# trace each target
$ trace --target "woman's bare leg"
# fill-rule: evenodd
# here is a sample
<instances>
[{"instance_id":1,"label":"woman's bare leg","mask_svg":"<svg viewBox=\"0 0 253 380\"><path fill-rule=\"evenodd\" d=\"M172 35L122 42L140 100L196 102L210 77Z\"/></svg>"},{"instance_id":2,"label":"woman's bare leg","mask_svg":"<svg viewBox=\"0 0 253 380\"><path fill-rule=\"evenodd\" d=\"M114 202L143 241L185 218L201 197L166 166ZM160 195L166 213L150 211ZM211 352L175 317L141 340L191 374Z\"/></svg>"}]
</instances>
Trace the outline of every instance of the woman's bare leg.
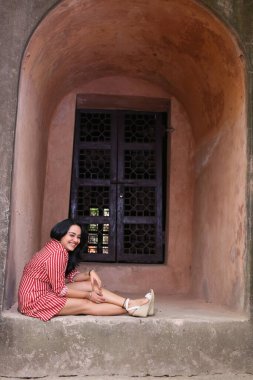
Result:
<instances>
[{"instance_id":1,"label":"woman's bare leg","mask_svg":"<svg viewBox=\"0 0 253 380\"><path fill-rule=\"evenodd\" d=\"M65 306L63 307L57 315L77 315L81 314L90 315L105 316L109 316L125 314L126 310L116 305L108 303L104 303L96 304L89 300L85 299L67 298Z\"/></svg>"},{"instance_id":2,"label":"woman's bare leg","mask_svg":"<svg viewBox=\"0 0 253 380\"><path fill-rule=\"evenodd\" d=\"M103 297L105 298L105 302L111 304L123 307L124 302L125 298L110 291L104 288L102 288ZM67 284L67 287L77 290L90 291L92 290L91 286L90 281L81 281L83 282L78 282ZM140 298L142 299L138 299L130 300L129 305L129 307L138 306L140 306L148 302L148 298Z\"/></svg>"}]
</instances>

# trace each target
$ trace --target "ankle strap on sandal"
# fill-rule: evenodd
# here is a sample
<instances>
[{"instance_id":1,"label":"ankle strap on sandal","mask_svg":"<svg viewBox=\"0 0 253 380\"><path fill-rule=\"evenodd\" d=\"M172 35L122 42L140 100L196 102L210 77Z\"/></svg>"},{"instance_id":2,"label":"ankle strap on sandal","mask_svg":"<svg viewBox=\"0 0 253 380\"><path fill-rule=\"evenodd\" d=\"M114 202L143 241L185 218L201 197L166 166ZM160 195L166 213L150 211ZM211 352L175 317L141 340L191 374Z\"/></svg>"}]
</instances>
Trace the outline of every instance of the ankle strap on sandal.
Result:
<instances>
[{"instance_id":1,"label":"ankle strap on sandal","mask_svg":"<svg viewBox=\"0 0 253 380\"><path fill-rule=\"evenodd\" d=\"M129 298L125 298L123 303L122 308L126 309L127 311L129 300Z\"/></svg>"}]
</instances>

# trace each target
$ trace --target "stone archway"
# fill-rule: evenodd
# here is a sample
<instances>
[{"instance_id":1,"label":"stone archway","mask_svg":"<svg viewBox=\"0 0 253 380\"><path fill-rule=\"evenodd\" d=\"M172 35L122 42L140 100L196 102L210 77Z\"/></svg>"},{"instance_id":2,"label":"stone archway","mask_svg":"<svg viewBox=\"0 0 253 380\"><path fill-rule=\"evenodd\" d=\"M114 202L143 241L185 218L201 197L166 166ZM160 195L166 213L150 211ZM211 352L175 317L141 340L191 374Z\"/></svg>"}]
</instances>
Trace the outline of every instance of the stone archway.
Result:
<instances>
[{"instance_id":1,"label":"stone archway","mask_svg":"<svg viewBox=\"0 0 253 380\"><path fill-rule=\"evenodd\" d=\"M106 278L118 272L113 287L120 290L120 278L131 284L138 273L139 281L130 287L129 292L143 289L151 275L159 292L189 294L242 311L245 305L246 181L246 129L244 67L243 57L233 34L210 12L194 0L144 1L129 0L122 2L111 0L105 2L82 0L75 1L67 0L61 2L45 17L33 34L25 51L21 68L12 197L11 234L9 251L6 296L8 306L14 301L17 286L24 264L44 239L54 217L65 217L68 209L69 186L75 103L76 94L80 92L155 97L167 97L172 99L172 122L176 130L172 143L172 152L170 212L169 242L166 265L155 267L108 267L104 270ZM60 210L56 198L61 200ZM63 188L61 178L65 184Z\"/></svg>"}]
</instances>

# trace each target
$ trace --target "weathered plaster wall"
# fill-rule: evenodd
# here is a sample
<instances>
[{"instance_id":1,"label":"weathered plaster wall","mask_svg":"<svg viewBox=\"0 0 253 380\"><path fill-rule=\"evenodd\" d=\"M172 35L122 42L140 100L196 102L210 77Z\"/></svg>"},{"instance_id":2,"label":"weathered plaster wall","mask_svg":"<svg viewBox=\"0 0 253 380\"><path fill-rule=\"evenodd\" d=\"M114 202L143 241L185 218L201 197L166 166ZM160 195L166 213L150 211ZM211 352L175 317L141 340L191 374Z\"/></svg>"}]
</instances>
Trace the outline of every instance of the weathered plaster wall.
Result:
<instances>
[{"instance_id":1,"label":"weathered plaster wall","mask_svg":"<svg viewBox=\"0 0 253 380\"><path fill-rule=\"evenodd\" d=\"M249 300L251 310L251 314L253 317L253 244L252 236L253 206L253 167L252 163L253 151L253 99L253 30L253 4L248 0L247 0L242 8L240 13L237 8L236 13L237 16L233 22L236 23L235 27L238 31L240 37L243 42L248 60L247 73L247 88L248 102L247 106L248 126L247 144L248 150L247 154L248 161L247 184L248 182L247 195L247 229L248 233L247 238L247 268L246 273L248 277L247 287L248 294L250 295Z\"/></svg>"},{"instance_id":2,"label":"weathered plaster wall","mask_svg":"<svg viewBox=\"0 0 253 380\"><path fill-rule=\"evenodd\" d=\"M219 0L215 1L211 0L202 0L202 2L214 12L229 26L234 28L234 32L238 34L238 38L241 42L241 45L244 51L247 64L246 71L246 91L247 103L246 107L247 123L247 192L246 212L247 214L246 223L247 231L246 248L245 269L246 283L247 301L251 311L251 315L253 315L253 262L252 229L253 205L252 201L253 197L253 189L252 185L253 173L252 157L253 153L253 141L252 137L253 119L253 44L253 5L250 0L246 0L242 2L239 0Z\"/></svg>"},{"instance_id":3,"label":"weathered plaster wall","mask_svg":"<svg viewBox=\"0 0 253 380\"><path fill-rule=\"evenodd\" d=\"M41 26L34 35L38 42L29 57L29 46L23 63L37 87L35 91L40 91L41 99L46 99L50 95L55 102L41 104L44 112L36 113L48 117L42 119L41 127L48 128L50 117L58 102L78 84L96 77L115 74L131 75L143 79L151 78L154 83L181 100L188 114L198 148L205 144L212 147L211 136L215 137L223 130L225 121L239 120L243 82L243 64L240 51L227 31L213 16L197 5L203 2L175 1L157 1L154 9L152 0L145 3L145 12L141 12L140 2L111 2L111 11L109 17L101 2L95 2L99 6L94 9L94 2L75 2L74 10L76 15L80 12L80 3L86 10L76 22L69 8L71 1L62 1L58 12L53 12L43 25L48 32L46 39ZM20 34L13 34L9 45L5 44L3 52L8 52L9 74L13 69L12 91L1 92L3 97L7 94L9 110L16 109L16 103L13 98L17 88L18 69L24 45L36 22L54 1L41 1L31 2L22 0L1 5L16 26ZM244 20L248 20L248 14L251 6L249 2L218 1L204 1L207 5L216 10L225 20L233 22L238 31L245 40L248 51L252 51L253 34L250 26L244 26ZM9 162L5 164L5 181L0 185L4 195L1 199L6 217L2 223L4 258L1 269L4 272L8 235L9 231L5 223L9 221L11 160L12 156L11 148L4 147L2 156ZM33 208L38 199L31 197L30 215L23 218L19 225L25 225L36 218L36 225L24 245L25 257L29 256L34 246L31 239L39 240L39 227L41 220L35 216ZM196 182L195 203L198 195L201 203L204 185L208 190L208 186L214 179L213 171L209 170L208 179ZM11 119L0 119L8 122L0 126L9 130L7 136L12 148L15 125L14 113ZM195 206L195 223L206 217L202 208ZM24 232L23 227L18 232L16 264L19 260L18 255ZM41 154L46 152L46 132L42 136ZM74 36L86 44L85 54L78 44ZM40 169L43 178L44 168L42 161L42 166L34 164L29 168ZM37 179L34 186L43 187L44 178ZM42 210L42 189L41 191L38 210ZM32 117L25 115L23 120L35 121ZM216 152L210 166L216 166ZM48 21L52 22L55 28L48 28ZM235 230L239 229L240 221L236 221ZM243 143L240 158L244 159ZM9 269L9 274L16 269L11 265ZM223 263L226 264L226 254L223 250L224 258ZM217 177L222 175L222 164ZM9 31L8 26L9 21L5 20L5 26ZM3 90L8 87L5 78ZM69 16L68 22L64 24L64 18ZM196 259L201 255L197 248ZM29 113L29 107L21 111ZM25 211L25 199L21 207ZM13 207L13 215L19 209ZM121 25L121 34L116 33ZM242 199L240 193L236 200ZM242 117L240 123L246 122ZM234 177L228 177L229 182ZM196 240L196 246L201 240ZM222 146L222 141L217 152ZM230 215L234 215L233 209ZM210 238L212 245L214 240ZM33 24L29 25L31 19ZM93 46L97 48L95 52Z\"/></svg>"},{"instance_id":4,"label":"weathered plaster wall","mask_svg":"<svg viewBox=\"0 0 253 380\"><path fill-rule=\"evenodd\" d=\"M6 262L10 232L9 228L11 203L10 201L11 193L11 186L14 146L14 138L16 126L16 119L18 90L20 67L23 53L29 37L39 21L45 14L56 2L55 0L38 0L35 2L27 0L13 0L10 2L2 0L0 2L1 19L0 32L1 39L0 60L1 64L0 71L1 88L0 91L0 156L1 160L0 171L0 207L1 211L0 216L0 239L1 243L0 248L0 310L3 303L4 285L6 269ZM11 267L11 270L15 271L15 267Z\"/></svg>"},{"instance_id":5,"label":"weathered plaster wall","mask_svg":"<svg viewBox=\"0 0 253 380\"><path fill-rule=\"evenodd\" d=\"M40 241L39 245L43 245L48 240L52 226L54 225L59 221L68 217L69 209L69 201L71 181L72 158L73 148L74 129L75 119L76 97L74 93L72 93L63 98L56 109L50 124L49 130L48 145L46 161L46 175L45 182L43 203L42 222L41 229L38 236Z\"/></svg>"},{"instance_id":6,"label":"weathered plaster wall","mask_svg":"<svg viewBox=\"0 0 253 380\"><path fill-rule=\"evenodd\" d=\"M245 125L244 109L232 125L228 124L217 135L213 136L196 150L196 189L194 201L194 220L193 224L194 232L193 284L193 293L209 302L215 301L233 308L243 309L245 301L245 241L244 232L246 228L246 217L245 186L247 169L246 164L246 134L241 125Z\"/></svg>"},{"instance_id":7,"label":"weathered plaster wall","mask_svg":"<svg viewBox=\"0 0 253 380\"><path fill-rule=\"evenodd\" d=\"M18 117L18 127L16 133L16 141L20 142L16 145L14 163L12 190L13 195L11 199L12 209L12 226L18 225L19 229L13 227L11 231L11 238L9 244L7 267L6 287L10 289L16 293L19 279L12 273L21 273L20 263L24 264L27 260L26 252L32 250L34 251L40 243L39 239L41 227L42 203L43 195L47 146L47 136L44 132L42 120L43 118L42 110L38 105L41 101L33 88L29 86L19 103ZM29 113L22 113L27 106L29 107ZM29 92L33 92L33 97L29 97ZM20 113L24 117L19 117Z\"/></svg>"}]
</instances>

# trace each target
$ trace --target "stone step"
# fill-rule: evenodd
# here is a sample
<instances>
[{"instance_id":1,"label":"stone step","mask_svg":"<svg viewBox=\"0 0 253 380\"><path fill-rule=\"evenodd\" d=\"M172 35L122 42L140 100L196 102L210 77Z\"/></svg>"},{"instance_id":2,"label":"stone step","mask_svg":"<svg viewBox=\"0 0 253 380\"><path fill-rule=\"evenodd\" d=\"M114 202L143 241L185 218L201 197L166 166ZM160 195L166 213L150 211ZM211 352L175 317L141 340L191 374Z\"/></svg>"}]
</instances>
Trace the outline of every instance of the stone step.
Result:
<instances>
[{"instance_id":1,"label":"stone step","mask_svg":"<svg viewBox=\"0 0 253 380\"><path fill-rule=\"evenodd\" d=\"M127 316L105 317L79 316L57 317L46 323L32 318L26 317L18 313L15 308L3 312L1 317L0 340L1 351L0 362L0 375L9 377L78 376L112 376L116 380L116 376L182 376L205 375L209 373L253 373L253 340L252 325L247 316L232 312L220 307L195 300L186 299L181 297L158 297L156 304L156 315L145 319Z\"/></svg>"}]
</instances>

